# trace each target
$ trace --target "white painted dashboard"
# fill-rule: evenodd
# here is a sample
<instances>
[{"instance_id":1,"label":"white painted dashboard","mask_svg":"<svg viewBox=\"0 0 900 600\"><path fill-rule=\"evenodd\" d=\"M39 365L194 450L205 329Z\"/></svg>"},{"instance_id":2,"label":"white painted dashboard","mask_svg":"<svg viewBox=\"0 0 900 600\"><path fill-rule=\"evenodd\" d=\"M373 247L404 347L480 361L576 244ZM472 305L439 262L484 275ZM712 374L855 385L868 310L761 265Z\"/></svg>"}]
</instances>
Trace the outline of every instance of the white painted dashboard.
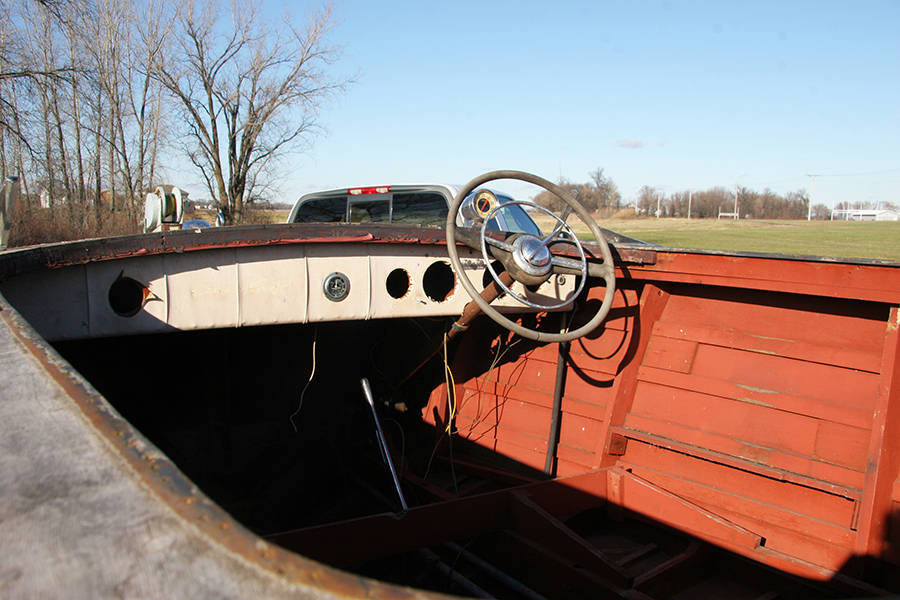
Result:
<instances>
[{"instance_id":1,"label":"white painted dashboard","mask_svg":"<svg viewBox=\"0 0 900 600\"><path fill-rule=\"evenodd\" d=\"M451 270L443 246L426 244L325 243L212 248L123 257L30 272L9 279L0 284L0 293L49 341L115 336L181 330L239 327L274 324L458 315L470 300ZM574 293L574 276L554 276L534 292L517 285L513 290L538 304L554 304ZM459 248L467 275L478 290L483 289L485 267L481 255ZM501 298L494 304L505 311L528 311L512 298ZM346 293L342 299L332 298L326 292L326 283Z\"/></svg>"}]
</instances>

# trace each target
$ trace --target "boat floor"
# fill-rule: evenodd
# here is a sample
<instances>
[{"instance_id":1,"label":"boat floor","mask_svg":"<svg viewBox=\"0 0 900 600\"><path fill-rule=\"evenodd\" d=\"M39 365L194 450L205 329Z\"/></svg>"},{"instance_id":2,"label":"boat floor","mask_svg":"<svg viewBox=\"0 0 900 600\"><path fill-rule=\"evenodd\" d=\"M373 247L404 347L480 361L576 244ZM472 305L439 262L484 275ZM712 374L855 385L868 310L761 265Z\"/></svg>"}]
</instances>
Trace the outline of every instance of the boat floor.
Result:
<instances>
[{"instance_id":1,"label":"boat floor","mask_svg":"<svg viewBox=\"0 0 900 600\"><path fill-rule=\"evenodd\" d=\"M714 599L760 600L883 596L884 592L849 579L811 580L789 575L638 515L622 512L590 491L608 474L603 470L572 477L520 484L525 478L466 460L441 461L443 469L422 479L406 471L402 488L419 502L430 496L438 501L397 512L388 512L268 536L271 541L341 569L394 584L467 597L535 600L539 599L628 598L646 600ZM373 500L397 507L386 488L379 490L367 486Z\"/></svg>"}]
</instances>

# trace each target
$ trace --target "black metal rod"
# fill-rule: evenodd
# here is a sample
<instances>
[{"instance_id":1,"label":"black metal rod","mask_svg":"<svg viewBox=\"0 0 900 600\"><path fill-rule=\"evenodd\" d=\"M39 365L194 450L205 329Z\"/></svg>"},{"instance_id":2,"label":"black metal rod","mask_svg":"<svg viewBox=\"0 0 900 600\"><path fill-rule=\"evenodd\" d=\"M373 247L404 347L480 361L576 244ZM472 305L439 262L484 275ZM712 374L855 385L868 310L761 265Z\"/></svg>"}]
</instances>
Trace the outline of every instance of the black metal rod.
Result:
<instances>
[{"instance_id":1,"label":"black metal rod","mask_svg":"<svg viewBox=\"0 0 900 600\"><path fill-rule=\"evenodd\" d=\"M361 383L366 398L371 408L376 427L376 434L382 450L383 458L389 467L403 511L407 511L408 507L403 494L398 476L392 461L390 454L380 423L375 406L374 399L369 382L367 378L362 378Z\"/></svg>"},{"instance_id":2,"label":"black metal rod","mask_svg":"<svg viewBox=\"0 0 900 600\"><path fill-rule=\"evenodd\" d=\"M514 592L518 594L527 600L548 600L543 596L536 592L521 582L490 564L476 555L453 542L447 542L445 546Z\"/></svg>"},{"instance_id":3,"label":"black metal rod","mask_svg":"<svg viewBox=\"0 0 900 600\"><path fill-rule=\"evenodd\" d=\"M550 476L555 475L555 466L559 435L559 431L561 412L561 402L564 391L565 383L566 366L569 342L559 342L557 370L554 394L550 429L548 437L548 447L544 470L545 475Z\"/></svg>"}]
</instances>

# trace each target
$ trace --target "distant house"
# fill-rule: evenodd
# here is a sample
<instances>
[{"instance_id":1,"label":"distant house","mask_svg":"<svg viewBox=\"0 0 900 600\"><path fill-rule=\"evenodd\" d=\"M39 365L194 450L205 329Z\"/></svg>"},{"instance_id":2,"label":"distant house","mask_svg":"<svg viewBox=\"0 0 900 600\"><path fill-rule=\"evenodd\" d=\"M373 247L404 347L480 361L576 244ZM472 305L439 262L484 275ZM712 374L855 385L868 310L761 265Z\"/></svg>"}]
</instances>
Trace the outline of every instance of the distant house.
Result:
<instances>
[{"instance_id":1,"label":"distant house","mask_svg":"<svg viewBox=\"0 0 900 600\"><path fill-rule=\"evenodd\" d=\"M894 210L874 209L851 209L847 210L837 210L833 211L833 218L837 220L868 221L900 221L900 212Z\"/></svg>"}]
</instances>

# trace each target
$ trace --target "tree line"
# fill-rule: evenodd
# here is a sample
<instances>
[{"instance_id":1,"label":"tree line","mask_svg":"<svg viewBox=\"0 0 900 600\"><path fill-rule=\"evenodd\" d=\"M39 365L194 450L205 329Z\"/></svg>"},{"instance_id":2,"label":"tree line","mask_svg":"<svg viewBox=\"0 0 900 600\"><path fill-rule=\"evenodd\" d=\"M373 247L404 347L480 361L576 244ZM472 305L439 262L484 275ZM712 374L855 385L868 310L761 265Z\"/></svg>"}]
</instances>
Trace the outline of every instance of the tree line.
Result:
<instances>
[{"instance_id":1,"label":"tree line","mask_svg":"<svg viewBox=\"0 0 900 600\"><path fill-rule=\"evenodd\" d=\"M224 4L202 0L139 0L123 3L116 0L0 0L0 167L4 176L19 176L27 209L36 203L102 230L103 222L118 214L137 223L146 193L167 178L167 167L190 165L229 224L241 222L246 204L267 199L278 176L277 161L291 151L303 150L319 131L318 112L321 105L350 82L333 76L331 67L340 51L327 40L335 21L329 5L310 13L300 26L287 15L278 23L263 15L260 0Z\"/></svg>"},{"instance_id":2,"label":"tree line","mask_svg":"<svg viewBox=\"0 0 900 600\"><path fill-rule=\"evenodd\" d=\"M611 177L605 174L602 167L590 173L588 182L577 183L561 177L557 184L575 196L588 210L597 214L601 218L608 218L625 211L635 215L668 217L717 218L721 215L731 217L736 213L741 218L768 219L805 219L810 215L809 196L805 190L777 193L768 188L760 191L744 186L727 187L716 186L703 190L686 190L668 193L652 186L642 186L634 199L625 200ZM543 191L533 198L535 202L552 210L560 210L563 206L563 202L547 191ZM812 219L826 219L831 217L831 209L823 204L813 204L811 213Z\"/></svg>"}]
</instances>

